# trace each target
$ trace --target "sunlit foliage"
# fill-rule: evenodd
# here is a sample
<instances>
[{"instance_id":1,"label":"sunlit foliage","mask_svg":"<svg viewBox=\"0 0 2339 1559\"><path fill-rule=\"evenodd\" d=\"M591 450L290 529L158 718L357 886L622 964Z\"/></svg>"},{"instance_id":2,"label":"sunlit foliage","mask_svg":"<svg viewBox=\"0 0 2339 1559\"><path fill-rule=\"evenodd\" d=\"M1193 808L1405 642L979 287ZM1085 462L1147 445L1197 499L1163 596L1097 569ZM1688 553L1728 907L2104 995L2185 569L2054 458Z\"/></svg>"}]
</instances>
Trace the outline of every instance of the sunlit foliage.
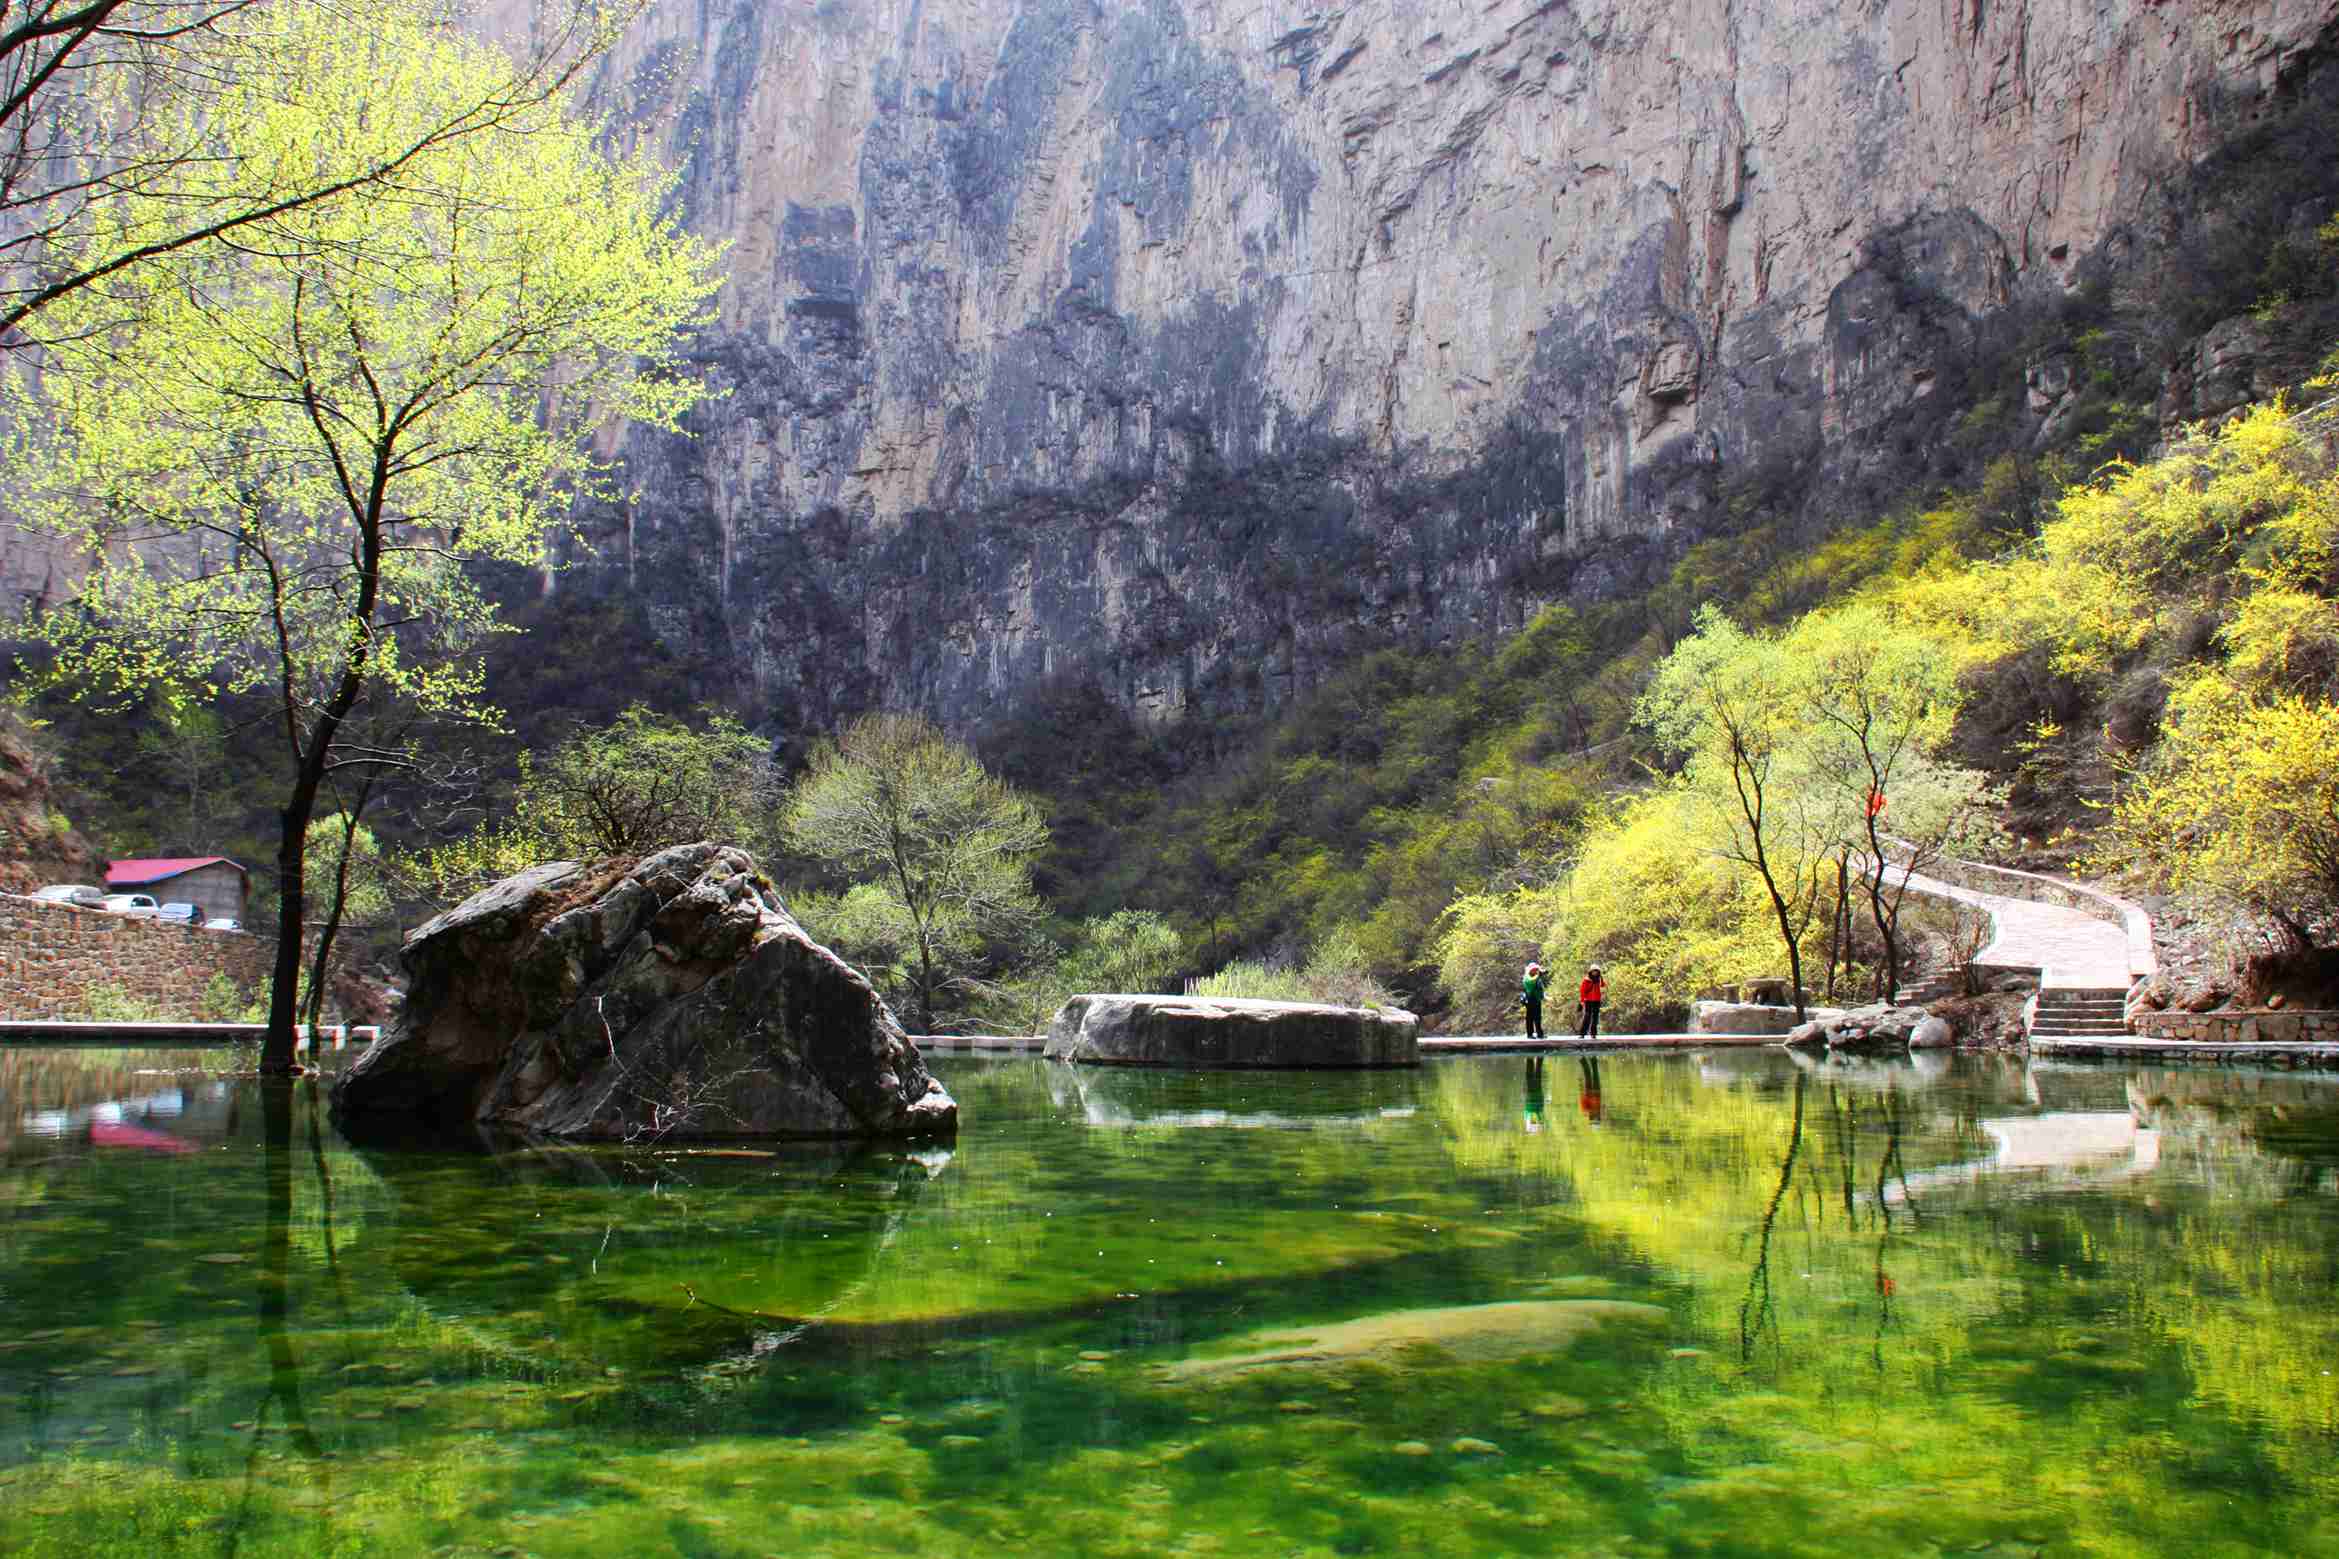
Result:
<instances>
[{"instance_id":1,"label":"sunlit foliage","mask_svg":"<svg viewBox=\"0 0 2339 1559\"><path fill-rule=\"evenodd\" d=\"M879 715L858 722L832 747L821 750L786 802L785 827L793 847L853 883L839 907L852 915L845 947L864 946L898 970L922 1032L936 1032L936 1021L976 996L1036 931L1042 910L1030 886L1031 861L1046 844L1047 828L1030 800L987 773L969 751L916 716Z\"/></svg>"},{"instance_id":2,"label":"sunlit foliage","mask_svg":"<svg viewBox=\"0 0 2339 1559\"><path fill-rule=\"evenodd\" d=\"M483 716L477 646L498 624L478 566L537 563L580 492L608 491L610 470L584 435L610 416L670 429L702 393L682 354L715 286L715 251L682 233L665 197L671 181L645 161L613 156L557 92L405 164L395 197L297 204L239 229L234 242L183 249L47 303L39 368L16 353L4 386L10 504L84 568L72 602L49 602L30 625L54 654L56 677L80 696L125 701L158 689L171 702L266 690L288 780L279 853L280 937L265 1066L289 1069L304 898L304 835L321 786L338 771L392 760L344 735L362 697L456 718ZM228 181L230 201L265 167L310 183L368 169L508 85L513 65L500 51L409 14L352 29L328 7L277 7L272 73L169 108L221 146L160 188L122 191L58 241L57 263L75 269Z\"/></svg>"}]
</instances>

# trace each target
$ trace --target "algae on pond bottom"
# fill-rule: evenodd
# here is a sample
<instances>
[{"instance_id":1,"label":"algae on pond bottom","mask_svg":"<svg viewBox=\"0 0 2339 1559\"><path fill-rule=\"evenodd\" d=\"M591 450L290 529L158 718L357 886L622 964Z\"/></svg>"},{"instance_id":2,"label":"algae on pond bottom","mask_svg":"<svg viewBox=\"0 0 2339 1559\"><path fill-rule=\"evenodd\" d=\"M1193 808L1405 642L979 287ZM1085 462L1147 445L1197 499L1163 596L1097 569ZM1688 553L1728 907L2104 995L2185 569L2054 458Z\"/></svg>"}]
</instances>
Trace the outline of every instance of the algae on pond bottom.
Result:
<instances>
[{"instance_id":1,"label":"algae on pond bottom","mask_svg":"<svg viewBox=\"0 0 2339 1559\"><path fill-rule=\"evenodd\" d=\"M1238 1341L1260 1344L1256 1350L1227 1356L1193 1358L1165 1367L1160 1378L1181 1382L1244 1373L1276 1366L1330 1367L1362 1363L1401 1365L1410 1349L1428 1349L1445 1358L1475 1363L1498 1362L1564 1350L1583 1334L1615 1322L1661 1323L1668 1318L1663 1307L1628 1301L1585 1299L1516 1301L1398 1311L1304 1330L1257 1333Z\"/></svg>"},{"instance_id":2,"label":"algae on pond bottom","mask_svg":"<svg viewBox=\"0 0 2339 1559\"><path fill-rule=\"evenodd\" d=\"M1518 1061L1447 1062L1364 1090L1316 1077L1174 1080L1106 1119L1066 1109L1036 1062L943 1063L968 1123L947 1162L876 1156L350 1154L303 1104L289 1157L260 1152L251 1093L188 1092L173 1128L208 1151L164 1157L57 1138L0 1167L0 1557L29 1556L595 1554L1345 1553L2001 1551L2339 1553L2339 1474L2328 1458L2339 1194L2329 1154L2271 1152L2254 1120L2339 1095L2310 1081L2202 1083L2231 1117L2101 1078L1956 1065L1945 1076L1803 1077L1786 1061L1604 1060L1602 1110L1553 1111L1523 1134ZM2162 1134L2158 1166L2126 1177L1927 1180L1934 1166L1988 1168L1986 1121L2027 1112L2133 1108Z\"/></svg>"}]
</instances>

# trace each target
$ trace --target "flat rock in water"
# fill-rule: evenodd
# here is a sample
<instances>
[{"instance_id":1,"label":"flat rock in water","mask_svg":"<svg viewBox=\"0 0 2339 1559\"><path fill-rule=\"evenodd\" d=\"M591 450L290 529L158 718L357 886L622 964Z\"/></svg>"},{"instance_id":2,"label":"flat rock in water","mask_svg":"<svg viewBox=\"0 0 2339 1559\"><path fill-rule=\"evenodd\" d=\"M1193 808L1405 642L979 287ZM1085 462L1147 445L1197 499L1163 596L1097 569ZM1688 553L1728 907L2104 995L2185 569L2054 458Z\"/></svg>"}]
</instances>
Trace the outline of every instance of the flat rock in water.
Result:
<instances>
[{"instance_id":1,"label":"flat rock in water","mask_svg":"<svg viewBox=\"0 0 2339 1559\"><path fill-rule=\"evenodd\" d=\"M401 952L410 987L396 1024L345 1072L333 1089L334 1114L347 1131L445 1130L480 1124L579 1140L646 1142L695 1139L920 1136L953 1132L957 1109L864 976L805 935L744 851L703 842L632 860L547 864L491 886L414 933Z\"/></svg>"},{"instance_id":2,"label":"flat rock in water","mask_svg":"<svg viewBox=\"0 0 2339 1559\"><path fill-rule=\"evenodd\" d=\"M1464 1362L1496 1362L1563 1350L1584 1334L1607 1324L1657 1322L1667 1318L1662 1307L1632 1301L1580 1299L1520 1301L1392 1312L1301 1331L1260 1332L1243 1340L1255 1348L1232 1356L1183 1360L1162 1370L1162 1379L1178 1382L1240 1374L1273 1367L1337 1367L1361 1363L1394 1364L1408 1350L1423 1346Z\"/></svg>"},{"instance_id":3,"label":"flat rock in water","mask_svg":"<svg viewBox=\"0 0 2339 1559\"><path fill-rule=\"evenodd\" d=\"M1054 1016L1044 1050L1049 1059L1094 1064L1208 1069L1405 1067L1419 1064L1418 1017L1406 1010L1228 998L1090 994L1072 997Z\"/></svg>"}]
</instances>

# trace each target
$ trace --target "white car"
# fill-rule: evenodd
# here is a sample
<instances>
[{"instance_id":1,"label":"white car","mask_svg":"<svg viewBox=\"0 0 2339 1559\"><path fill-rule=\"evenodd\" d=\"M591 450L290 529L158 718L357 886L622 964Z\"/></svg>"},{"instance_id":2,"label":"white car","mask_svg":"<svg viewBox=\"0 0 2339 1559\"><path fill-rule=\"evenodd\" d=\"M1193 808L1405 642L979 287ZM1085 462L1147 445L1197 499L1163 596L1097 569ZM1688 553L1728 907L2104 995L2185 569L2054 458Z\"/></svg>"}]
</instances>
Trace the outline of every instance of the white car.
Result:
<instances>
[{"instance_id":1,"label":"white car","mask_svg":"<svg viewBox=\"0 0 2339 1559\"><path fill-rule=\"evenodd\" d=\"M243 929L238 919L221 917L206 919L198 923L206 930L239 932Z\"/></svg>"},{"instance_id":2,"label":"white car","mask_svg":"<svg viewBox=\"0 0 2339 1559\"><path fill-rule=\"evenodd\" d=\"M88 908L104 908L106 897L102 890L89 885L58 884L40 887L31 896L37 899Z\"/></svg>"},{"instance_id":3,"label":"white car","mask_svg":"<svg viewBox=\"0 0 2339 1559\"><path fill-rule=\"evenodd\" d=\"M105 896L102 907L112 912L140 915L155 915L159 910L158 902L151 896L141 893L118 893Z\"/></svg>"}]
</instances>

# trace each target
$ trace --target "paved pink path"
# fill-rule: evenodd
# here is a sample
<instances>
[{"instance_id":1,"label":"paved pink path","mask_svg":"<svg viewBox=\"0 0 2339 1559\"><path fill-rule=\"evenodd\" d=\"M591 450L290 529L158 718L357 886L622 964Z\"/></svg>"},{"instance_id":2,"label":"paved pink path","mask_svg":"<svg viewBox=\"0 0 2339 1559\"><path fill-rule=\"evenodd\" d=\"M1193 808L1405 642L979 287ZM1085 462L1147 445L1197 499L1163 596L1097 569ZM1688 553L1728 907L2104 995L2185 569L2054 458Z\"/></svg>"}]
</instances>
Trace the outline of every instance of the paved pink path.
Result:
<instances>
[{"instance_id":1,"label":"paved pink path","mask_svg":"<svg viewBox=\"0 0 2339 1559\"><path fill-rule=\"evenodd\" d=\"M2129 933L2123 928L2074 909L1978 891L1919 874L1909 878L1909 890L1982 908L1993 917L1994 939L1975 958L1976 963L2043 969L2043 987L2083 987L2126 990L2132 979Z\"/></svg>"}]
</instances>

